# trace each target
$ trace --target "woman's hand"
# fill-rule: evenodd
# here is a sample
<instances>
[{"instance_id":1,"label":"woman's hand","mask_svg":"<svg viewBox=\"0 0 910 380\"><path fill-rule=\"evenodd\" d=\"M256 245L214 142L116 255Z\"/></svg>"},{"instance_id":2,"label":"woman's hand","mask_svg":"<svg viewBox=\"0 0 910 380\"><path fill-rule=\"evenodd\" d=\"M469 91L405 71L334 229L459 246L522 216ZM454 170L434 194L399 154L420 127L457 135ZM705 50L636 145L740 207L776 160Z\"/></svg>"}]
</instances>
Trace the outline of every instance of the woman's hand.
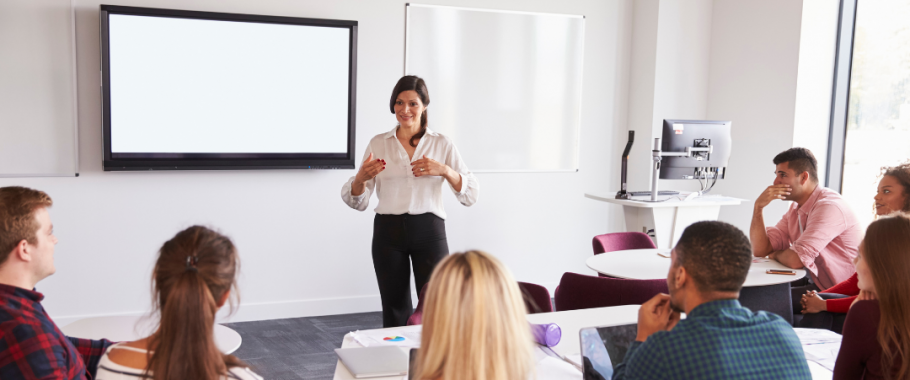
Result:
<instances>
[{"instance_id":1,"label":"woman's hand","mask_svg":"<svg viewBox=\"0 0 910 380\"><path fill-rule=\"evenodd\" d=\"M803 307L802 314L817 313L823 311L827 311L826 301L820 297L816 291L809 291L801 297L801 301L802 309Z\"/></svg>"},{"instance_id":2,"label":"woman's hand","mask_svg":"<svg viewBox=\"0 0 910 380\"><path fill-rule=\"evenodd\" d=\"M857 302L865 300L873 300L877 299L874 293L868 291L862 290L860 290L859 295L854 299L853 303L851 303L850 307L852 308Z\"/></svg>"},{"instance_id":3,"label":"woman's hand","mask_svg":"<svg viewBox=\"0 0 910 380\"><path fill-rule=\"evenodd\" d=\"M411 163L413 174L417 177L429 175L436 176L447 176L452 169L446 165L432 159L428 158L424 154L423 158L417 160Z\"/></svg>"},{"instance_id":4,"label":"woman's hand","mask_svg":"<svg viewBox=\"0 0 910 380\"><path fill-rule=\"evenodd\" d=\"M385 161L381 159L375 159L374 161L372 151L366 160L365 160L357 174L352 184L351 194L354 196L358 196L364 193L365 182L375 178L379 173L385 169Z\"/></svg>"}]
</instances>

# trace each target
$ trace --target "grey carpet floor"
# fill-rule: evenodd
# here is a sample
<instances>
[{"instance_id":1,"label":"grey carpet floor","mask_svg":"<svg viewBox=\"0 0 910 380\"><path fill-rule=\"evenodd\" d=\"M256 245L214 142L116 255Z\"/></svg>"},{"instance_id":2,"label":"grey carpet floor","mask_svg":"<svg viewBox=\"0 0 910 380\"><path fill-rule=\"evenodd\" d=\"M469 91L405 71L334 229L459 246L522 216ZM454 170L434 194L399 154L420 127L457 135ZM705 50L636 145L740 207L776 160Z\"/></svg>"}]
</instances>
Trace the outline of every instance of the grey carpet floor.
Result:
<instances>
[{"instance_id":1,"label":"grey carpet floor","mask_svg":"<svg viewBox=\"0 0 910 380\"><path fill-rule=\"evenodd\" d=\"M241 347L233 354L248 363L256 373L268 380L329 379L333 377L337 358L333 350L340 347L345 334L355 330L382 328L381 312L366 313L245 322L225 324L239 333L242 338Z\"/></svg>"}]
</instances>

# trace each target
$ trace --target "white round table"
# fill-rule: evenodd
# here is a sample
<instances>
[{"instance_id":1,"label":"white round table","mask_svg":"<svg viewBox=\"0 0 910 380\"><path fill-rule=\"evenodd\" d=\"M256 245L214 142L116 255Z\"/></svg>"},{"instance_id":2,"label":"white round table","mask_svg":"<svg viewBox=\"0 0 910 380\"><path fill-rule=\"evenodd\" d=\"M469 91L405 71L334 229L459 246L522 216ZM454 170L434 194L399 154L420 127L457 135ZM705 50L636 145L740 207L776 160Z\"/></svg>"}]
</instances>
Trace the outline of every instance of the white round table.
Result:
<instances>
[{"instance_id":1,"label":"white round table","mask_svg":"<svg viewBox=\"0 0 910 380\"><path fill-rule=\"evenodd\" d=\"M763 258L753 258L752 263L740 294L739 299L742 305L753 310L762 310L772 312L779 315L789 322L793 322L793 306L791 297L790 282L806 277L806 271L802 269L790 269L776 261ZM597 272L608 276L627 279L649 280L654 279L666 279L671 262L669 249L637 249L611 252L595 255L586 260L587 266ZM796 274L792 275L769 274L765 272L769 269L790 270Z\"/></svg>"},{"instance_id":2,"label":"white round table","mask_svg":"<svg viewBox=\"0 0 910 380\"><path fill-rule=\"evenodd\" d=\"M608 276L627 279L666 279L671 262L670 258L664 257L670 255L670 249L635 249L618 251L595 255L586 260L586 265L597 272ZM762 258L754 258L743 287L749 287L775 285L791 282L806 277L806 271L802 269L791 269L775 261ZM779 275L766 273L767 269L789 270L795 272L795 275Z\"/></svg>"},{"instance_id":3,"label":"white round table","mask_svg":"<svg viewBox=\"0 0 910 380\"><path fill-rule=\"evenodd\" d=\"M139 316L106 316L104 317L94 317L82 319L62 327L61 331L67 336L89 339L107 339L114 342L125 341L134 341L148 336L153 332L157 321ZM217 347L225 354L230 354L240 347L242 340L241 336L234 330L219 324L214 325L214 336Z\"/></svg>"}]
</instances>

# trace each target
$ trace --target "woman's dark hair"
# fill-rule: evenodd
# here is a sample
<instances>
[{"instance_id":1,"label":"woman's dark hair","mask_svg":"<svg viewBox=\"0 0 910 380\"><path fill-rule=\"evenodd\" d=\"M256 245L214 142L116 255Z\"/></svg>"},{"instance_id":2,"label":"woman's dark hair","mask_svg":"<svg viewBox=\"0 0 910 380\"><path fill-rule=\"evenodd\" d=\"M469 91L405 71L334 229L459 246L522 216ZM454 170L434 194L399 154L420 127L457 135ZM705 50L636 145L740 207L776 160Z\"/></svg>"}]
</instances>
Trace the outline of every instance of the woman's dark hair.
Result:
<instances>
[{"instance_id":1,"label":"woman's dark hair","mask_svg":"<svg viewBox=\"0 0 910 380\"><path fill-rule=\"evenodd\" d=\"M426 85L423 79L412 75L408 75L401 78L394 87L390 101L390 110L394 115L395 111L394 107L399 94L406 91L414 91L417 93L425 107L429 105L430 99ZM421 130L411 138L409 142L412 147L416 147L419 139L423 137L426 131L428 122L426 108L421 116L420 124Z\"/></svg>"},{"instance_id":2,"label":"woman's dark hair","mask_svg":"<svg viewBox=\"0 0 910 380\"><path fill-rule=\"evenodd\" d=\"M150 338L148 364L146 369L153 380L174 379L216 380L226 375L230 367L246 365L234 356L222 354L215 345L213 330L218 303L229 290L236 289L236 276L239 266L239 260L235 247L230 239L206 227L192 226L180 232L162 246L153 274L154 306L160 313L159 331ZM232 295L236 298L237 291L232 291Z\"/></svg>"},{"instance_id":3,"label":"woman's dark hair","mask_svg":"<svg viewBox=\"0 0 910 380\"><path fill-rule=\"evenodd\" d=\"M903 194L905 198L905 202L901 210L904 212L910 212L910 161L891 167L881 167L881 177L886 176L891 176L899 182L903 188Z\"/></svg>"}]
</instances>

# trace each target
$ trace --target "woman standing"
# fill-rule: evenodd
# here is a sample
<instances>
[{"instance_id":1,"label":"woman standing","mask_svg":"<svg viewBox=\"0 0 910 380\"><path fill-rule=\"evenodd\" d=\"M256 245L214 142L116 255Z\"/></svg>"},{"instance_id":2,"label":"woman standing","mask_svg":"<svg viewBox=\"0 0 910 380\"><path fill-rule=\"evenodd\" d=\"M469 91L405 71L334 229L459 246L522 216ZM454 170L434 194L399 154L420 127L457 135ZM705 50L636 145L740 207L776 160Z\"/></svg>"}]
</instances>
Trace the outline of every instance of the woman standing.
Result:
<instances>
[{"instance_id":1,"label":"woman standing","mask_svg":"<svg viewBox=\"0 0 910 380\"><path fill-rule=\"evenodd\" d=\"M378 201L374 223L372 250L373 262L382 301L384 327L404 326L413 310L410 294L410 266L413 265L416 286L419 291L428 281L436 264L448 254L442 193L443 184L447 183L461 204L469 207L476 202L480 184L463 162L459 153L450 139L429 129L426 108L431 101L424 80L415 76L404 76L394 87L390 101L390 110L396 117L398 125L390 131L376 136L371 140L366 149L364 162L357 174L344 184L341 193L343 200L352 208L362 211L368 207L370 195L376 190Z\"/></svg>"}]
</instances>

